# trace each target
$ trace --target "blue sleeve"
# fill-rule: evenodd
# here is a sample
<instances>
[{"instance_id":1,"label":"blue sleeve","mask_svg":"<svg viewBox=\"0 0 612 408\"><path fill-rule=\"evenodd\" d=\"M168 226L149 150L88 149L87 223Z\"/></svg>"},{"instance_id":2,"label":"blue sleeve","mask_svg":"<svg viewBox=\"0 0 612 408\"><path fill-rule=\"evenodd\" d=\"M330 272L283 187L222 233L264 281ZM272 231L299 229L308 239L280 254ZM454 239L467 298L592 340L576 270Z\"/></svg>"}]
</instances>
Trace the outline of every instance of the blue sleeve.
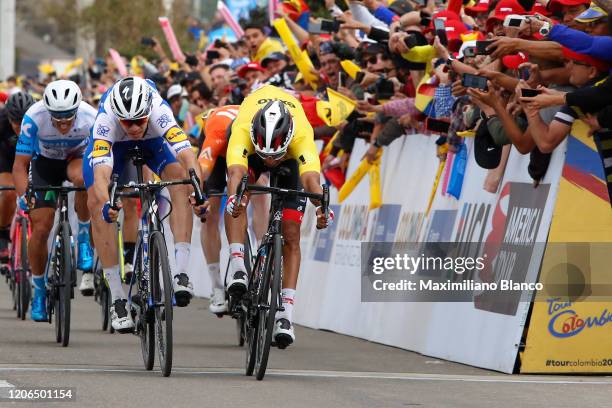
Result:
<instances>
[{"instance_id":1,"label":"blue sleeve","mask_svg":"<svg viewBox=\"0 0 612 408\"><path fill-rule=\"evenodd\" d=\"M397 15L389 9L383 6L379 6L373 13L376 18L382 21L388 25L390 25L393 21L393 20Z\"/></svg>"},{"instance_id":2,"label":"blue sleeve","mask_svg":"<svg viewBox=\"0 0 612 408\"><path fill-rule=\"evenodd\" d=\"M575 52L588 55L605 61L612 62L612 37L608 36L592 36L581 31L575 30L563 25L558 24L553 26L549 35L550 39Z\"/></svg>"},{"instance_id":3,"label":"blue sleeve","mask_svg":"<svg viewBox=\"0 0 612 408\"><path fill-rule=\"evenodd\" d=\"M35 152L35 148L37 144L37 137L38 127L34 121L33 121L29 115L25 115L22 122L21 129L16 148L16 154L19 155L33 156Z\"/></svg>"}]
</instances>

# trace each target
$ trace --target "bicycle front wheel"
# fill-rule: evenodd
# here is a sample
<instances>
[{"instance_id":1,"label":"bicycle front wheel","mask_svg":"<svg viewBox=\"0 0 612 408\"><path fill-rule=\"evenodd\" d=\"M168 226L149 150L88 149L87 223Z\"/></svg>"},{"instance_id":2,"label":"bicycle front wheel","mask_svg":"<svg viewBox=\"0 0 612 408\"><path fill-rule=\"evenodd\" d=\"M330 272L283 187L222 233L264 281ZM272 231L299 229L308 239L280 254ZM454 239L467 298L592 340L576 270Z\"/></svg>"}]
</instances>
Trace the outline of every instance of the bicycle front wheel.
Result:
<instances>
[{"instance_id":1,"label":"bicycle front wheel","mask_svg":"<svg viewBox=\"0 0 612 408\"><path fill-rule=\"evenodd\" d=\"M172 334L173 306L173 293L168 256L164 238L160 231L152 232L149 243L150 257L150 289L155 311L155 335L161 372L164 377L170 376L172 365L173 337Z\"/></svg>"},{"instance_id":2,"label":"bicycle front wheel","mask_svg":"<svg viewBox=\"0 0 612 408\"><path fill-rule=\"evenodd\" d=\"M148 282L144 280L143 273L144 266L143 259L142 234L139 232L138 240L138 244L136 248L136 258L134 262L134 279L131 285L135 285L138 291L137 296L138 300L136 318L137 332L140 338L142 355L145 369L149 371L153 369L155 354L155 331L153 310L148 307L149 290L149 286Z\"/></svg>"},{"instance_id":3,"label":"bicycle front wheel","mask_svg":"<svg viewBox=\"0 0 612 408\"><path fill-rule=\"evenodd\" d=\"M265 270L260 295L260 303L258 323L259 327L258 334L255 367L257 380L262 380L265 375L272 339L272 335L275 322L275 317L279 299L280 289L280 282L282 267L282 249L281 236L277 234L274 238L273 250L266 261L267 266Z\"/></svg>"}]
</instances>

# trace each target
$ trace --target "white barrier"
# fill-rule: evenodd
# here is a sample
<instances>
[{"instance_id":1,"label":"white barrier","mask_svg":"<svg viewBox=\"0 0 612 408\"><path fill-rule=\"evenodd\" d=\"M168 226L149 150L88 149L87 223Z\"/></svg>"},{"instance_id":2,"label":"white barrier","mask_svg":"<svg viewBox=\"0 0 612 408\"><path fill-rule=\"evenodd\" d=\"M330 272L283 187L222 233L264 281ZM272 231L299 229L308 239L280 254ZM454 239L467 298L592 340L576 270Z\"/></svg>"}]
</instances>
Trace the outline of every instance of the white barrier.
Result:
<instances>
[{"instance_id":1,"label":"white barrier","mask_svg":"<svg viewBox=\"0 0 612 408\"><path fill-rule=\"evenodd\" d=\"M474 158L471 139L467 140L469 155L460 201L442 194L440 182L430 213L425 214L439 162L436 156L435 136L409 135L395 141L385 149L381 170L384 206L368 212L369 188L367 176L342 205L333 205L337 217L335 225L325 231L315 231L312 205L308 207L302 228L302 265L298 285L294 316L297 323L314 328L330 330L418 352L432 356L505 372L512 372L528 309L529 302L516 302L512 308L503 310L485 296L476 296L472 303L370 303L361 301L360 245L362 241L439 241L466 242L465 250L474 254L486 246L490 254L513 243L504 241L504 233L508 227L509 215L521 208L535 209L538 215L530 227L537 228L534 242L515 250L524 264L522 282L535 282L542 257L541 248L532 244L546 241L564 159L564 146L555 151L545 178L536 190L527 172L530 155L521 155L513 148L498 193L492 194L482 190L487 171L477 165ZM199 241L199 224L197 220L193 236L191 272L197 295L210 294L210 285ZM347 174L356 168L365 150L364 142L357 140ZM520 222L513 218L512 228L521 227ZM332 199L338 195L334 189Z\"/></svg>"}]
</instances>

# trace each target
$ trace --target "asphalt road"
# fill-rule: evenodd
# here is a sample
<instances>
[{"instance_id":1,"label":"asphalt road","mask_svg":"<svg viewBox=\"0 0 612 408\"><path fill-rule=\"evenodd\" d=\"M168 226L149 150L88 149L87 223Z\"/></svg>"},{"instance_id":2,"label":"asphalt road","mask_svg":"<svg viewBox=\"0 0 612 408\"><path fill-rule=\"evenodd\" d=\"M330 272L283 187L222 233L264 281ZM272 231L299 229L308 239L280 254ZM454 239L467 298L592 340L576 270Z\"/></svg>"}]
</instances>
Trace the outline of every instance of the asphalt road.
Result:
<instances>
[{"instance_id":1,"label":"asphalt road","mask_svg":"<svg viewBox=\"0 0 612 408\"><path fill-rule=\"evenodd\" d=\"M0 396L13 388L69 387L75 390L76 401L65 403L0 402L0 406L137 407L234 407L239 406L262 407L282 406L301 407L497 407L611 407L612 377L526 376L506 375L448 362L338 334L297 327L295 344L285 350L272 349L267 375L262 382L243 375L244 350L236 345L234 321L228 318L218 319L207 312L207 299L195 299L189 307L175 311L174 369L170 378L163 378L158 371L146 372L143 367L137 336L105 333L101 331L98 305L90 298L76 297L74 304L70 347L63 348L55 343L52 325L18 320L9 306L8 288L2 280L0 284Z\"/></svg>"}]
</instances>

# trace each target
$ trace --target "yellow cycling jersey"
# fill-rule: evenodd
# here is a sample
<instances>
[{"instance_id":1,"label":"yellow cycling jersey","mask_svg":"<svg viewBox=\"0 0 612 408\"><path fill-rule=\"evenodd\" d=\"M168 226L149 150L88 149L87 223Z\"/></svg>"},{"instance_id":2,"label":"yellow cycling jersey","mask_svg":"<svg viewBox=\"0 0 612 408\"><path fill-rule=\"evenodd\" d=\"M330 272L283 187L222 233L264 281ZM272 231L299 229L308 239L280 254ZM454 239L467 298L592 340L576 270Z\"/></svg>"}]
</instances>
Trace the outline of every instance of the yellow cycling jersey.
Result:
<instances>
[{"instance_id":1,"label":"yellow cycling jersey","mask_svg":"<svg viewBox=\"0 0 612 408\"><path fill-rule=\"evenodd\" d=\"M271 85L265 85L248 95L240 106L238 114L233 124L227 150L226 158L227 166L238 165L248 167L248 157L256 152L250 138L250 132L253 116L271 100L278 100L283 102L293 117L294 125L294 136L290 143L284 160L294 159L297 161L300 175L308 171L320 172L320 163L318 151L314 141L314 132L298 99L279 88Z\"/></svg>"}]
</instances>

